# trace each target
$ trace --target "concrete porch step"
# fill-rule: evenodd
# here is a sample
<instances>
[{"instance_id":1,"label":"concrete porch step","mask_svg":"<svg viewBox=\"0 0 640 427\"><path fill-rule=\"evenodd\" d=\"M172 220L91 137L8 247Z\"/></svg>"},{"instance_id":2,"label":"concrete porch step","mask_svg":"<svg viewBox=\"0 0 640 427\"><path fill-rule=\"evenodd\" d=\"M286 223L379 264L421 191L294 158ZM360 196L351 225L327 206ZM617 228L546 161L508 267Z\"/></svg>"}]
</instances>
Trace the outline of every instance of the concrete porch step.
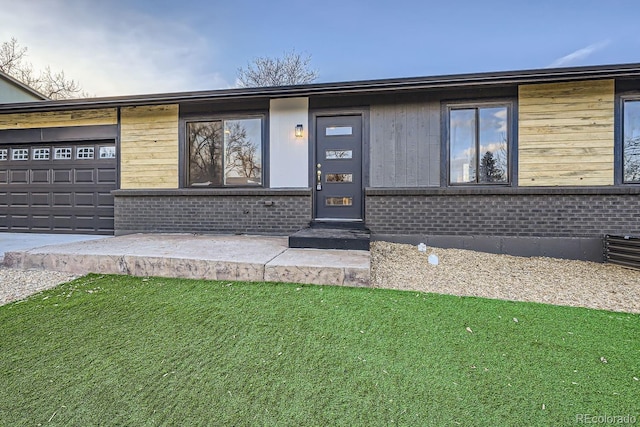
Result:
<instances>
[{"instance_id":1,"label":"concrete porch step","mask_svg":"<svg viewBox=\"0 0 640 427\"><path fill-rule=\"evenodd\" d=\"M286 237L171 234L134 234L95 240L46 246L19 251L10 251L5 254L4 265L11 268L52 270L78 274L97 273L221 280L289 282L326 285L369 286L370 274L370 257L368 252L306 249L288 249Z\"/></svg>"},{"instance_id":2,"label":"concrete porch step","mask_svg":"<svg viewBox=\"0 0 640 427\"><path fill-rule=\"evenodd\" d=\"M347 250L359 250L368 251L370 248L370 231L363 226L359 225L357 227L346 227L342 224L337 224L334 226L325 223L321 225L313 224L309 227L301 230L289 236L289 248L296 248L334 249Z\"/></svg>"}]
</instances>

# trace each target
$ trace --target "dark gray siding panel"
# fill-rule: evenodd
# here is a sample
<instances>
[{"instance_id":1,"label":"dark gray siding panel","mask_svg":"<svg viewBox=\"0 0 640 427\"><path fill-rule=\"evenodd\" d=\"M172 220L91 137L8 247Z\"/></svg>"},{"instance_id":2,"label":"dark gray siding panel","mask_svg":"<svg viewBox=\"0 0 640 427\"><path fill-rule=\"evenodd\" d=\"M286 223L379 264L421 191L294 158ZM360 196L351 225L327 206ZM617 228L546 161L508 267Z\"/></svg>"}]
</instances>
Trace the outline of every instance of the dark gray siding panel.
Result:
<instances>
[{"instance_id":1,"label":"dark gray siding panel","mask_svg":"<svg viewBox=\"0 0 640 427\"><path fill-rule=\"evenodd\" d=\"M371 105L370 139L371 143L370 174L372 187L411 187L440 186L440 100L426 99L423 101L382 103Z\"/></svg>"}]
</instances>

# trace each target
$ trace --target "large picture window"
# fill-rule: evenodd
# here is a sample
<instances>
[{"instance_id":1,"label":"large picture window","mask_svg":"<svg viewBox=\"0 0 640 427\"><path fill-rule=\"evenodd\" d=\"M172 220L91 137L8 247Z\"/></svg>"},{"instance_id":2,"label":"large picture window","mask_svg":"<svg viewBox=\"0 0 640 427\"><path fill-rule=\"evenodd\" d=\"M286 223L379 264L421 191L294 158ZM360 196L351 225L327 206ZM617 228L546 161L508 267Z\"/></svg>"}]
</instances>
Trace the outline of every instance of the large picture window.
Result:
<instances>
[{"instance_id":1,"label":"large picture window","mask_svg":"<svg viewBox=\"0 0 640 427\"><path fill-rule=\"evenodd\" d=\"M188 178L188 185L196 187L217 186L262 186L262 118L241 118L239 119L225 119L208 121L188 122L186 128L189 153Z\"/></svg>"},{"instance_id":2,"label":"large picture window","mask_svg":"<svg viewBox=\"0 0 640 427\"><path fill-rule=\"evenodd\" d=\"M504 105L488 105L486 106L450 106L449 111L448 123L449 147L449 184L505 184L509 182L509 108Z\"/></svg>"},{"instance_id":3,"label":"large picture window","mask_svg":"<svg viewBox=\"0 0 640 427\"><path fill-rule=\"evenodd\" d=\"M628 100L624 102L623 125L622 157L623 183L640 183L640 100Z\"/></svg>"}]
</instances>

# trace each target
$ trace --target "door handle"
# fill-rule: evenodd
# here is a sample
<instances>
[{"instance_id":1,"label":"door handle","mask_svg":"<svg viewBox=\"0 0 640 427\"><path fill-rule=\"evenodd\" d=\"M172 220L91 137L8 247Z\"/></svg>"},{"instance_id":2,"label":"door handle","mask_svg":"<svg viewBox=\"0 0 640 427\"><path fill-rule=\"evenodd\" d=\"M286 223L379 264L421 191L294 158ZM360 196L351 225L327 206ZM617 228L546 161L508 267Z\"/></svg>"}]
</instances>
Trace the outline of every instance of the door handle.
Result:
<instances>
[{"instance_id":1,"label":"door handle","mask_svg":"<svg viewBox=\"0 0 640 427\"><path fill-rule=\"evenodd\" d=\"M321 164L319 163L317 164L316 179L317 177L316 184L316 189L317 191L321 191L322 189L322 177Z\"/></svg>"}]
</instances>

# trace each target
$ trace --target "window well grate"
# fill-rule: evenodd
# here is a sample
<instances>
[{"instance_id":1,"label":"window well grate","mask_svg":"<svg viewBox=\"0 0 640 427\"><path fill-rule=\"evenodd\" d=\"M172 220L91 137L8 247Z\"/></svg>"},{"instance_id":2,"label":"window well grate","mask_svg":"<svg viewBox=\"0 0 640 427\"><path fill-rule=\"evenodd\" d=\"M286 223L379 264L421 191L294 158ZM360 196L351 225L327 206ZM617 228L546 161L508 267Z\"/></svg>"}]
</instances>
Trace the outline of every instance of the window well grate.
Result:
<instances>
[{"instance_id":1,"label":"window well grate","mask_svg":"<svg viewBox=\"0 0 640 427\"><path fill-rule=\"evenodd\" d=\"M630 236L618 236L606 235L604 244L605 256L606 261L612 263L638 270L640 270L640 237Z\"/></svg>"}]
</instances>

